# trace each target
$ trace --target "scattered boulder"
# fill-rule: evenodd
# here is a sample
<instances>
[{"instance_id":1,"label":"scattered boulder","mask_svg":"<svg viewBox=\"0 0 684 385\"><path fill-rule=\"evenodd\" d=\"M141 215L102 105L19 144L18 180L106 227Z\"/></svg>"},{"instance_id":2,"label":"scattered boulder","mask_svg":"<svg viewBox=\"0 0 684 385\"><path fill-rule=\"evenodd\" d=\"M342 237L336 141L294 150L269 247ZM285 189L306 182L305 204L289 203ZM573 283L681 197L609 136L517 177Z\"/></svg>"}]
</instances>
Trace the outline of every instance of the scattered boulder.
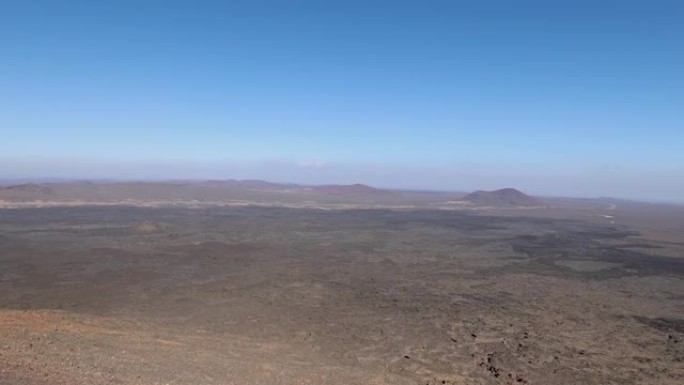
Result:
<instances>
[{"instance_id":1,"label":"scattered boulder","mask_svg":"<svg viewBox=\"0 0 684 385\"><path fill-rule=\"evenodd\" d=\"M145 234L152 233L157 233L162 231L163 230L163 226L159 223L150 221L142 221L144 222L140 222L134 227L134 231L137 233Z\"/></svg>"}]
</instances>

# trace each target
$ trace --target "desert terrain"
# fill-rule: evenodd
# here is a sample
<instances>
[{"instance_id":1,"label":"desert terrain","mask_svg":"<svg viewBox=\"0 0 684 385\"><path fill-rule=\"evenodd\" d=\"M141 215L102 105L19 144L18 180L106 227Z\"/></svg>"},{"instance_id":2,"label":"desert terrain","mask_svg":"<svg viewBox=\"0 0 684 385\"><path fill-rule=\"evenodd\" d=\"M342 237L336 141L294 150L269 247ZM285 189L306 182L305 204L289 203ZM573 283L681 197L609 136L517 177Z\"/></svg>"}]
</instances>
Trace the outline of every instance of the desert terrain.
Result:
<instances>
[{"instance_id":1,"label":"desert terrain","mask_svg":"<svg viewBox=\"0 0 684 385\"><path fill-rule=\"evenodd\" d=\"M0 385L146 384L425 384L681 384L684 378L684 207L603 199L533 198L518 192L466 194L382 190L363 185L305 186L272 184L259 181L212 181L208 182L19 184L0 187Z\"/></svg>"}]
</instances>

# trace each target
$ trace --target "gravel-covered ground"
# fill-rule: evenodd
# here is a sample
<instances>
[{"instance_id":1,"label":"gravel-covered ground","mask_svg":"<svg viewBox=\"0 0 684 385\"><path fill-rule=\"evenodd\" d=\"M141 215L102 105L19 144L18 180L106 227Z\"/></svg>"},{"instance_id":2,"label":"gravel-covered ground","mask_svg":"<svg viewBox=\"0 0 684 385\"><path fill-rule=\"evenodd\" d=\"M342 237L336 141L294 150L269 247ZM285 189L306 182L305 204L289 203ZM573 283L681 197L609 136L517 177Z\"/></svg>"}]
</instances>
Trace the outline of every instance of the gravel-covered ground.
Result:
<instances>
[{"instance_id":1,"label":"gravel-covered ground","mask_svg":"<svg viewBox=\"0 0 684 385\"><path fill-rule=\"evenodd\" d=\"M0 210L0 384L560 384L681 384L684 377L684 234L684 216L666 221L647 210L611 213L610 221L569 211L471 212L440 210L327 210L256 207L154 208L114 206L110 207L56 207Z\"/></svg>"}]
</instances>

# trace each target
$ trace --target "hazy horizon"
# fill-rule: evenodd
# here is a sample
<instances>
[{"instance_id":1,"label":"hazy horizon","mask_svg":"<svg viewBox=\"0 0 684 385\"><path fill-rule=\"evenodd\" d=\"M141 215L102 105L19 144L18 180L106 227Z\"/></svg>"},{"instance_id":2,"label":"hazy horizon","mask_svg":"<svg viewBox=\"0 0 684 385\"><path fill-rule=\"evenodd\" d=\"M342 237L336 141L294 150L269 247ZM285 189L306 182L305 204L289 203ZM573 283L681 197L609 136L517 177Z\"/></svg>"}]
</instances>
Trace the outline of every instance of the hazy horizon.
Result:
<instances>
[{"instance_id":1,"label":"hazy horizon","mask_svg":"<svg viewBox=\"0 0 684 385\"><path fill-rule=\"evenodd\" d=\"M73 164L67 167L52 163L55 168L49 175L39 172L4 177L0 177L0 182L25 183L54 183L80 181L144 182L191 181L199 182L210 180L261 180L275 183L309 185L364 184L379 188L414 191L457 192L470 192L478 190L494 190L511 187L536 196L580 198L608 198L625 199L657 203L684 203L684 199L676 195L666 196L626 195L614 190L614 193L596 194L583 190L576 180L566 179L564 184L556 183L552 186L543 183L535 186L535 180L527 180L511 173L499 173L496 178L480 169L442 170L429 169L429 174L417 168L408 171L405 167L388 167L381 169L355 165L331 164L312 166L305 166L288 162L271 160L249 165L242 164L237 166L184 163L147 163L141 168L139 163L116 162L92 164L88 163ZM441 183L430 183L441 176L455 178ZM635 185L626 187L623 191L638 192L640 187ZM414 175L416 179L404 180L407 175ZM70 172L59 173L59 167ZM595 187L598 181L591 184ZM46 163L43 167L50 167Z\"/></svg>"},{"instance_id":2,"label":"hazy horizon","mask_svg":"<svg viewBox=\"0 0 684 385\"><path fill-rule=\"evenodd\" d=\"M512 187L537 195L580 197L611 197L652 201L684 202L684 51L682 47L684 6L677 1L592 1L588 2L492 1L474 3L385 1L331 3L327 2L119 1L112 3L23 1L0 5L0 83L1 179L251 179L308 184L362 183L385 188L458 191Z\"/></svg>"}]
</instances>

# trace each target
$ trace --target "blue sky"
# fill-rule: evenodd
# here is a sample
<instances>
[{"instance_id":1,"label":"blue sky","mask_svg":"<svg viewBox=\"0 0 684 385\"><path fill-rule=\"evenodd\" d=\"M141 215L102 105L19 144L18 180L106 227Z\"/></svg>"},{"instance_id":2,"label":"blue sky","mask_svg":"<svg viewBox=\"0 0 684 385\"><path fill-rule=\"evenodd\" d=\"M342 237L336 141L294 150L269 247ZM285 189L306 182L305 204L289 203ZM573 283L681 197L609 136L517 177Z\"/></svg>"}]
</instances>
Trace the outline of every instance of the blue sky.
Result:
<instances>
[{"instance_id":1,"label":"blue sky","mask_svg":"<svg viewBox=\"0 0 684 385\"><path fill-rule=\"evenodd\" d=\"M677 1L269 1L6 1L0 2L0 178L256 178L305 183L366 183L388 187L460 190L514 186L537 194L603 196L684 201L684 3Z\"/></svg>"}]
</instances>

